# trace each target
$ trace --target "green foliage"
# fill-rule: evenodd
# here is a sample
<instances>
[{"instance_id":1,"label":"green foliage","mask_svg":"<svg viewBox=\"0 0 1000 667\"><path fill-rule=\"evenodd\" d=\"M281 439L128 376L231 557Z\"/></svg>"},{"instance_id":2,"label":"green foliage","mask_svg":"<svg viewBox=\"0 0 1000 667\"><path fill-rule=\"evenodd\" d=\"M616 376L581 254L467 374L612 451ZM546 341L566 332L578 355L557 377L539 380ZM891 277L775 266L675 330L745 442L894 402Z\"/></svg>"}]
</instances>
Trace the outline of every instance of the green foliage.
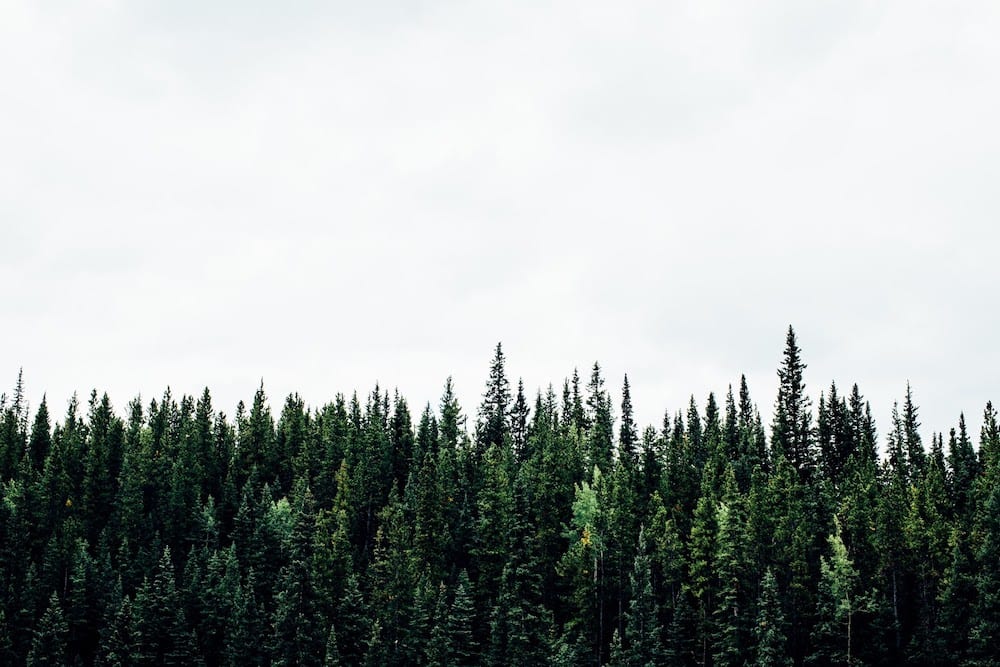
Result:
<instances>
[{"instance_id":1,"label":"green foliage","mask_svg":"<svg viewBox=\"0 0 1000 667\"><path fill-rule=\"evenodd\" d=\"M30 652L27 657L27 666L32 667L52 666L57 667L66 664L67 658L67 638L69 629L63 614L58 596L54 591L49 599L49 603L39 621L34 634Z\"/></svg>"},{"instance_id":2,"label":"green foliage","mask_svg":"<svg viewBox=\"0 0 1000 667\"><path fill-rule=\"evenodd\" d=\"M781 609L777 580L772 570L768 569L761 584L761 593L758 602L758 609L756 623L754 629L754 643L753 658L749 664L755 667L788 667L793 664L787 648L788 642L784 627L785 622Z\"/></svg>"},{"instance_id":3,"label":"green foliage","mask_svg":"<svg viewBox=\"0 0 1000 667\"><path fill-rule=\"evenodd\" d=\"M871 600L859 587L859 574L849 556L841 535L841 530L838 522L836 532L828 538L830 556L821 557L821 577L818 587L818 621L813 630L814 653L810 657L810 662L826 665L851 665L857 662L857 639L853 632L857 614L871 610Z\"/></svg>"},{"instance_id":4,"label":"green foliage","mask_svg":"<svg viewBox=\"0 0 1000 667\"><path fill-rule=\"evenodd\" d=\"M436 410L427 405L414 421L406 398L377 386L368 393L341 394L315 409L293 392L275 419L263 387L230 418L214 409L210 393L131 400L120 416L108 396L92 390L84 407L74 397L55 420L44 397L31 419L21 377L0 408L0 664L102 665L585 665L996 664L1000 617L1000 428L992 403L985 407L977 452L963 415L948 435L922 432L911 387L894 410L881 461L873 413L856 384L846 396L832 382L812 409L799 342L789 328L769 435L743 376L736 387L665 414L661 428L640 427L626 376L617 421L600 365L530 398L522 381L512 390L503 348L497 345L471 436L450 377Z\"/></svg>"}]
</instances>

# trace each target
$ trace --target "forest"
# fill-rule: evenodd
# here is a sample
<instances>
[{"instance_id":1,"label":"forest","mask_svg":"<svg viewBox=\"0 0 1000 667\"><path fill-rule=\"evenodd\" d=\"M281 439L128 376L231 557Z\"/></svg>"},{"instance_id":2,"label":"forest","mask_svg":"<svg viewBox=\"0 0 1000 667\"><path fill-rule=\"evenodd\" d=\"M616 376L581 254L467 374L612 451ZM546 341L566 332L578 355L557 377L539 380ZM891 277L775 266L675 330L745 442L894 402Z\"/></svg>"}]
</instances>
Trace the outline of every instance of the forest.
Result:
<instances>
[{"instance_id":1,"label":"forest","mask_svg":"<svg viewBox=\"0 0 1000 667\"><path fill-rule=\"evenodd\" d=\"M251 402L228 416L214 407L210 393L133 400L121 409L96 390L55 416L44 399L29 411L22 380L0 402L0 663L7 665L614 665L988 665L1000 662L1000 434L995 408L986 402L979 438L968 432L963 414L949 432L921 436L918 407L908 386L881 435L859 387L828 386L814 403L806 390L802 352L790 327L780 362L771 423L765 427L746 381L664 414L662 425L639 428L626 375L620 395L610 393L599 365L531 395L508 375L503 348L497 344L480 404L471 412L460 406L450 378L437 405L411 409L404 397L379 387L311 408L295 393L272 410L262 384Z\"/></svg>"}]
</instances>

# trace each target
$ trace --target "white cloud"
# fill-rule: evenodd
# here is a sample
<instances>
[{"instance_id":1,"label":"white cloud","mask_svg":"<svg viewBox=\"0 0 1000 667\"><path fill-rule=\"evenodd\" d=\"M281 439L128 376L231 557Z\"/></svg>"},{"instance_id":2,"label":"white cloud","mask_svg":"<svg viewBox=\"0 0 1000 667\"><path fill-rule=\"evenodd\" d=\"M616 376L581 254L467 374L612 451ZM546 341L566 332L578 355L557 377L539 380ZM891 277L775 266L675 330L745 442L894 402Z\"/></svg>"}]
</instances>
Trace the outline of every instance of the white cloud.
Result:
<instances>
[{"instance_id":1,"label":"white cloud","mask_svg":"<svg viewBox=\"0 0 1000 667\"><path fill-rule=\"evenodd\" d=\"M494 342L504 340L514 373L534 389L600 359L615 390L627 369L641 419L651 421L747 374L756 400L769 412L786 323L799 329L811 389L857 381L874 403L883 431L891 403L911 380L928 430L947 429L962 409L977 417L997 383L995 263L1000 97L996 90L998 9L990 2L943 8L927 3L795 3L776 0L733 9L730 3L525 4L455 3L315 3L279 8L268 3L7 3L0 12L0 279L8 289L0 375L24 365L29 386L60 401L73 390L108 389L121 406L136 392L197 391L207 383L225 408L250 395L262 375L274 399L295 389L317 404L342 391L398 384L414 406L437 399L445 376L453 373L470 412L475 409Z\"/></svg>"}]
</instances>

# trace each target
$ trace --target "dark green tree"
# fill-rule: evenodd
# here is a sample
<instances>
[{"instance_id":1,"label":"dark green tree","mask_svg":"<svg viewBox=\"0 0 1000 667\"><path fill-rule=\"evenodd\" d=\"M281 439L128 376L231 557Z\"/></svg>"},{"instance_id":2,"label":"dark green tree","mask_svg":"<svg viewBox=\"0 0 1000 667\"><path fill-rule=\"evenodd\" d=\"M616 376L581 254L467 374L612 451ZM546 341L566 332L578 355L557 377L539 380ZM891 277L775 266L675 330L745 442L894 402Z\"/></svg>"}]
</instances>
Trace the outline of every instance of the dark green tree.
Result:
<instances>
[{"instance_id":1,"label":"dark green tree","mask_svg":"<svg viewBox=\"0 0 1000 667\"><path fill-rule=\"evenodd\" d=\"M772 449L787 459L801 476L808 477L815 465L815 456L811 433L811 420L810 401L805 392L803 373L806 366L802 361L794 330L789 326L783 360L778 372L779 382L779 389L775 407L772 428Z\"/></svg>"},{"instance_id":2,"label":"dark green tree","mask_svg":"<svg viewBox=\"0 0 1000 667\"><path fill-rule=\"evenodd\" d=\"M625 633L627 648L625 653L627 665L638 667L650 667L662 664L666 658L663 642L659 611L653 588L651 558L649 554L649 545L642 531L639 533L639 547L630 576L630 585L632 596L626 616Z\"/></svg>"},{"instance_id":3,"label":"dark green tree","mask_svg":"<svg viewBox=\"0 0 1000 667\"><path fill-rule=\"evenodd\" d=\"M754 667L790 667L793 663L787 648L788 642L784 627L785 623L781 608L777 580L772 570L768 568L762 581L756 623L754 629L754 641L755 645L752 659L748 664Z\"/></svg>"},{"instance_id":4,"label":"dark green tree","mask_svg":"<svg viewBox=\"0 0 1000 667\"><path fill-rule=\"evenodd\" d=\"M49 598L48 605L39 621L35 631L30 652L27 657L27 666L32 667L50 666L57 667L67 664L67 637L69 629L63 614L58 596L54 591Z\"/></svg>"},{"instance_id":5,"label":"dark green tree","mask_svg":"<svg viewBox=\"0 0 1000 667\"><path fill-rule=\"evenodd\" d=\"M505 439L510 437L510 417L511 403L510 386L505 369L506 360L502 350L502 345L498 343L491 363L489 377L480 407L476 425L477 452L481 455L492 445L504 445Z\"/></svg>"}]
</instances>

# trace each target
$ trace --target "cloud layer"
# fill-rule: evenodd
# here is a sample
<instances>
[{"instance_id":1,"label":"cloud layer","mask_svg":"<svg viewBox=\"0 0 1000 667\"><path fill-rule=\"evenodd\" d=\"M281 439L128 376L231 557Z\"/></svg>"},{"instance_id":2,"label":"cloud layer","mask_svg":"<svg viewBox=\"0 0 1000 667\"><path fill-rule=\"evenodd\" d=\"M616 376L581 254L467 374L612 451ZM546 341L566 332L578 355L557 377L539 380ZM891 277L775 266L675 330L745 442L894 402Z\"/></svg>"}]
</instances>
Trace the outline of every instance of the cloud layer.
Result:
<instances>
[{"instance_id":1,"label":"cloud layer","mask_svg":"<svg viewBox=\"0 0 1000 667\"><path fill-rule=\"evenodd\" d=\"M315 405L342 391L396 385L413 403L437 402L445 376L452 373L469 412L478 400L493 344L502 339L514 374L533 390L600 359L616 392L627 370L641 419L650 422L747 374L763 412L771 412L785 327L793 322L803 345L810 390L858 381L886 431L889 409L911 380L927 431L949 429L963 409L976 425L984 403L997 395L997 242L1000 93L996 84L1000 19L996 3L764 2L733 9L730 3L308 3L80 2L15 2L0 8L0 280L6 289L0 377L14 378L22 365L35 403L45 390L57 407L75 390L106 389L120 406L136 393L193 392L208 384L225 410L251 395L262 376L273 400L294 389Z\"/></svg>"}]
</instances>

